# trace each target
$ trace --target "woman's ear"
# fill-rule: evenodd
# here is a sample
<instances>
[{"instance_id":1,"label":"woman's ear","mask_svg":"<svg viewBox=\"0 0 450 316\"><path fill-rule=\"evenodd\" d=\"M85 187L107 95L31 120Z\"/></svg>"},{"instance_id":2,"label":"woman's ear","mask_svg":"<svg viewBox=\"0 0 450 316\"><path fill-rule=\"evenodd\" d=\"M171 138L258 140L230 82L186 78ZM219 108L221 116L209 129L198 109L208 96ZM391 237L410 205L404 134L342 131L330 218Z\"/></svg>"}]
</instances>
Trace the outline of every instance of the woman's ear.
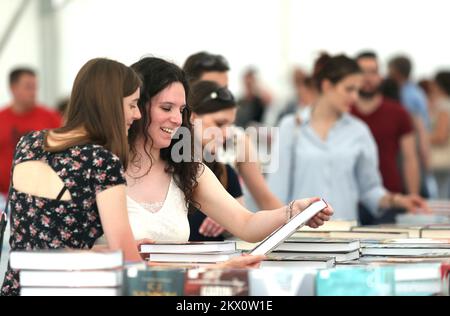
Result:
<instances>
[{"instance_id":1,"label":"woman's ear","mask_svg":"<svg viewBox=\"0 0 450 316\"><path fill-rule=\"evenodd\" d=\"M195 120L199 118L199 117L196 113L192 112L191 115L190 119L190 123L193 125Z\"/></svg>"},{"instance_id":2,"label":"woman's ear","mask_svg":"<svg viewBox=\"0 0 450 316\"><path fill-rule=\"evenodd\" d=\"M323 93L327 93L328 92L332 89L334 85L333 84L330 80L326 79L324 79L321 84L321 88Z\"/></svg>"},{"instance_id":3,"label":"woman's ear","mask_svg":"<svg viewBox=\"0 0 450 316\"><path fill-rule=\"evenodd\" d=\"M198 118L197 113L196 115L193 111L191 114L191 118L190 116L189 121L191 124L192 125L194 125L195 120Z\"/></svg>"}]
</instances>

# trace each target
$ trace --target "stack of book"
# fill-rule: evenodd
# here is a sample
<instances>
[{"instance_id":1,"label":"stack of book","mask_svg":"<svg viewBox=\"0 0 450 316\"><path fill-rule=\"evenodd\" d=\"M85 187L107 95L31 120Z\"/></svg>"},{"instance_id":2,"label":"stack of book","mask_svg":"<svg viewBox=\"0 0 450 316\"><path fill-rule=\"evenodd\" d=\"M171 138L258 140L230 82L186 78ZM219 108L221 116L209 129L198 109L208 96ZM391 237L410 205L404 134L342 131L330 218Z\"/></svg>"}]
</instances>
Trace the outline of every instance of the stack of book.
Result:
<instances>
[{"instance_id":1,"label":"stack of book","mask_svg":"<svg viewBox=\"0 0 450 316\"><path fill-rule=\"evenodd\" d=\"M188 269L181 268L159 267L150 267L144 263L137 264L125 265L125 275L123 287L123 295L128 296L182 296L184 292L185 274Z\"/></svg>"},{"instance_id":2,"label":"stack of book","mask_svg":"<svg viewBox=\"0 0 450 316\"><path fill-rule=\"evenodd\" d=\"M352 227L357 226L357 221L335 220L329 220L331 221L326 221L323 225L317 228L312 228L307 226L302 228L301 231L320 231L324 232L335 231L347 231L351 230Z\"/></svg>"},{"instance_id":3,"label":"stack of book","mask_svg":"<svg viewBox=\"0 0 450 316\"><path fill-rule=\"evenodd\" d=\"M320 254L316 256L310 255L312 256L293 253L280 253L274 252L268 255L266 259L261 262L260 267L263 268L297 268L320 269L326 269L334 267L336 264L336 260L334 256L330 255L325 255L321 256Z\"/></svg>"},{"instance_id":4,"label":"stack of book","mask_svg":"<svg viewBox=\"0 0 450 316\"><path fill-rule=\"evenodd\" d=\"M450 216L450 200L428 200L427 203L429 207L435 215L436 214L446 215Z\"/></svg>"},{"instance_id":5,"label":"stack of book","mask_svg":"<svg viewBox=\"0 0 450 316\"><path fill-rule=\"evenodd\" d=\"M254 296L315 296L315 281L318 270L299 267L289 267L287 268L267 268L253 269L249 271L249 295Z\"/></svg>"},{"instance_id":6,"label":"stack of book","mask_svg":"<svg viewBox=\"0 0 450 316\"><path fill-rule=\"evenodd\" d=\"M25 252L17 251L11 252L10 261L11 268L20 270L21 296L117 296L121 295L123 257L122 252L99 252L75 250L50 250L46 251L39 251Z\"/></svg>"},{"instance_id":7,"label":"stack of book","mask_svg":"<svg viewBox=\"0 0 450 316\"><path fill-rule=\"evenodd\" d=\"M223 242L199 242L177 243L158 243L141 245L140 251L146 258L147 256L149 262L156 264L179 264L183 265L196 264L212 264L226 261L234 257L241 255L241 252L236 249L236 242L232 241L225 241Z\"/></svg>"},{"instance_id":8,"label":"stack of book","mask_svg":"<svg viewBox=\"0 0 450 316\"><path fill-rule=\"evenodd\" d=\"M225 240L228 241L232 241L236 243L236 249L240 251L247 252L253 249L261 243L259 242L253 243L244 241L236 237L231 237Z\"/></svg>"},{"instance_id":9,"label":"stack of book","mask_svg":"<svg viewBox=\"0 0 450 316\"><path fill-rule=\"evenodd\" d=\"M396 216L396 223L400 224L409 225L419 225L440 224L444 224L442 223L450 224L450 215L444 214L436 214L438 213L430 214L412 214L408 213L406 214L400 214Z\"/></svg>"},{"instance_id":10,"label":"stack of book","mask_svg":"<svg viewBox=\"0 0 450 316\"><path fill-rule=\"evenodd\" d=\"M346 232L328 232L328 237L339 238L377 239L381 240L386 239L422 238L436 238L440 239L445 238L450 239L450 224L446 223L430 224L420 223L422 224L386 224L366 226L358 226L352 227L350 231ZM410 216L416 216L415 214Z\"/></svg>"},{"instance_id":11,"label":"stack of book","mask_svg":"<svg viewBox=\"0 0 450 316\"><path fill-rule=\"evenodd\" d=\"M358 267L340 267L333 269L319 271L316 278L316 296L391 296L395 294L394 283L394 274L392 268L380 268Z\"/></svg>"},{"instance_id":12,"label":"stack of book","mask_svg":"<svg viewBox=\"0 0 450 316\"><path fill-rule=\"evenodd\" d=\"M450 224L444 225L446 224L437 224L433 225L428 225L424 227L421 231L421 237L424 238L431 238L446 239L450 239Z\"/></svg>"},{"instance_id":13,"label":"stack of book","mask_svg":"<svg viewBox=\"0 0 450 316\"><path fill-rule=\"evenodd\" d=\"M393 264L377 266L371 265L364 267L342 267L331 270L323 270L319 271L316 279L316 294L320 296L419 296L444 295L445 291L440 272L443 265L439 263L431 263L427 264L415 264L401 265Z\"/></svg>"},{"instance_id":14,"label":"stack of book","mask_svg":"<svg viewBox=\"0 0 450 316\"><path fill-rule=\"evenodd\" d=\"M450 224L450 200L428 200L427 203L432 212L431 214L412 214L408 213L404 214L400 214L396 216L396 222L400 224L419 225L442 224Z\"/></svg>"},{"instance_id":15,"label":"stack of book","mask_svg":"<svg viewBox=\"0 0 450 316\"><path fill-rule=\"evenodd\" d=\"M294 257L300 259L300 258L313 260L314 259L321 258L328 261L331 257L336 262L341 262L355 260L360 257L360 240L321 238L303 238L291 237L277 247L274 252L271 253L271 256L280 260L292 259Z\"/></svg>"},{"instance_id":16,"label":"stack of book","mask_svg":"<svg viewBox=\"0 0 450 316\"><path fill-rule=\"evenodd\" d=\"M421 238L421 230L426 226L422 225L413 225L391 224L384 224L382 225L378 225L362 226L354 227L350 230L353 232L377 233L381 235L384 233L389 234L402 234L394 238ZM388 237L387 239L394 239Z\"/></svg>"},{"instance_id":17,"label":"stack of book","mask_svg":"<svg viewBox=\"0 0 450 316\"><path fill-rule=\"evenodd\" d=\"M124 285L124 295L129 296L249 296L249 269L220 269L194 268L184 268L156 267L139 264L137 265L126 266L126 271Z\"/></svg>"},{"instance_id":18,"label":"stack of book","mask_svg":"<svg viewBox=\"0 0 450 316\"><path fill-rule=\"evenodd\" d=\"M329 232L329 238L350 239L357 239L362 241L365 240L382 240L389 239L408 238L408 233L404 232L393 232L371 231L363 231L334 232Z\"/></svg>"},{"instance_id":19,"label":"stack of book","mask_svg":"<svg viewBox=\"0 0 450 316\"><path fill-rule=\"evenodd\" d=\"M249 269L211 269L199 268L197 269L189 269L187 272L184 287L184 296L249 296Z\"/></svg>"},{"instance_id":20,"label":"stack of book","mask_svg":"<svg viewBox=\"0 0 450 316\"><path fill-rule=\"evenodd\" d=\"M440 271L442 264L440 263L420 263L418 264L412 264L394 265L395 271L395 296L412 296L414 295L419 296L443 295L443 284L441 278Z\"/></svg>"},{"instance_id":21,"label":"stack of book","mask_svg":"<svg viewBox=\"0 0 450 316\"><path fill-rule=\"evenodd\" d=\"M410 257L416 257L421 256L430 258L435 257L450 257L450 245L449 240L430 239L418 238L408 239L388 240L380 241L366 242L361 245L361 252L362 256L387 256Z\"/></svg>"},{"instance_id":22,"label":"stack of book","mask_svg":"<svg viewBox=\"0 0 450 316\"><path fill-rule=\"evenodd\" d=\"M351 230L351 228L357 225L357 221L331 220L333 221L328 221L324 223L325 224L315 229L305 226L295 232L291 237L306 238L324 238L328 237L333 238L340 238L338 237L329 235L332 233L343 232L347 232Z\"/></svg>"}]
</instances>

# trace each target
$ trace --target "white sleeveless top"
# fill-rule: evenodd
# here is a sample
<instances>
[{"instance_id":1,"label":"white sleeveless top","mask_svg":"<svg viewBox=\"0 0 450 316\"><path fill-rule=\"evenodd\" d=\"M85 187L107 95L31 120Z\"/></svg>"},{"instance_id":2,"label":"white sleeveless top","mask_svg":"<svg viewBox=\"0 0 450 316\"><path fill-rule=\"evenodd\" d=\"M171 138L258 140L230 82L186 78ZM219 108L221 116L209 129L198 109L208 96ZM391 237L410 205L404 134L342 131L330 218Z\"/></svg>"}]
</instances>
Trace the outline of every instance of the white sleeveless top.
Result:
<instances>
[{"instance_id":1,"label":"white sleeveless top","mask_svg":"<svg viewBox=\"0 0 450 316\"><path fill-rule=\"evenodd\" d=\"M156 212L152 212L146 209L147 205L139 203L127 196L127 205L130 224L135 240L146 239L150 239L159 242L187 242L190 234L190 228L187 216L187 211L184 193L175 183L172 176L166 198L160 210Z\"/></svg>"}]
</instances>

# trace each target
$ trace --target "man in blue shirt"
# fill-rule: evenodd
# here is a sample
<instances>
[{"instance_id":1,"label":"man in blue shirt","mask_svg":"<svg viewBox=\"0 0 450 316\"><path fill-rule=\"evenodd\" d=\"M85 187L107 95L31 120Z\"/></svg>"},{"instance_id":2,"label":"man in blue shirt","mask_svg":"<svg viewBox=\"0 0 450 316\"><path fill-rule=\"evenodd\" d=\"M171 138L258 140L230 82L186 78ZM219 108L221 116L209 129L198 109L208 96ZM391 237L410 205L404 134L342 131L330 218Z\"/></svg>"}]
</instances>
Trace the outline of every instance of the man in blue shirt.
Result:
<instances>
[{"instance_id":1,"label":"man in blue shirt","mask_svg":"<svg viewBox=\"0 0 450 316\"><path fill-rule=\"evenodd\" d=\"M411 81L412 65L411 61L406 56L397 56L390 60L388 64L389 72L389 77L395 81L400 88L400 98L401 102L412 116L418 140L418 150L421 167L421 177L422 181L421 186L421 195L425 197L431 196L426 182L429 177L428 172L430 164L430 148L429 133L431 126L426 96L422 89L416 84Z\"/></svg>"},{"instance_id":2,"label":"man in blue shirt","mask_svg":"<svg viewBox=\"0 0 450 316\"><path fill-rule=\"evenodd\" d=\"M426 96L423 90L416 84L411 81L410 78L412 70L412 65L410 60L404 56L398 56L389 61L389 76L397 83L400 88L400 94L401 102L413 116L420 117L428 131L430 128L430 119L429 115Z\"/></svg>"}]
</instances>

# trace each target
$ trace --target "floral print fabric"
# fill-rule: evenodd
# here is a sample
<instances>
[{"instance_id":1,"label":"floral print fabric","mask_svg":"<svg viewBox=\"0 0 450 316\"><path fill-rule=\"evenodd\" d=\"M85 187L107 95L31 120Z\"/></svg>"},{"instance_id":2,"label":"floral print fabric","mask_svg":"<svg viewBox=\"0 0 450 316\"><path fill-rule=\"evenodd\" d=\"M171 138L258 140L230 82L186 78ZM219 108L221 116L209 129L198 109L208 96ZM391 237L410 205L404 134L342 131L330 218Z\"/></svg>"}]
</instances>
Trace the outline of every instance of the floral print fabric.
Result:
<instances>
[{"instance_id":1,"label":"floral print fabric","mask_svg":"<svg viewBox=\"0 0 450 316\"><path fill-rule=\"evenodd\" d=\"M33 196L11 188L10 192L11 220L11 236L10 240L11 250L28 251L42 249L61 249L65 248L82 249L90 249L98 238L102 236L103 232L96 203L96 194L111 187L126 183L123 169L119 158L101 146L89 144L69 148L61 152L51 153L43 150L45 131L31 132L22 138L17 145L13 163L13 167L21 163L29 161L41 161L48 164L60 178L71 195L71 201L61 201ZM1 295L20 295L19 272L8 268L1 291Z\"/></svg>"}]
</instances>

